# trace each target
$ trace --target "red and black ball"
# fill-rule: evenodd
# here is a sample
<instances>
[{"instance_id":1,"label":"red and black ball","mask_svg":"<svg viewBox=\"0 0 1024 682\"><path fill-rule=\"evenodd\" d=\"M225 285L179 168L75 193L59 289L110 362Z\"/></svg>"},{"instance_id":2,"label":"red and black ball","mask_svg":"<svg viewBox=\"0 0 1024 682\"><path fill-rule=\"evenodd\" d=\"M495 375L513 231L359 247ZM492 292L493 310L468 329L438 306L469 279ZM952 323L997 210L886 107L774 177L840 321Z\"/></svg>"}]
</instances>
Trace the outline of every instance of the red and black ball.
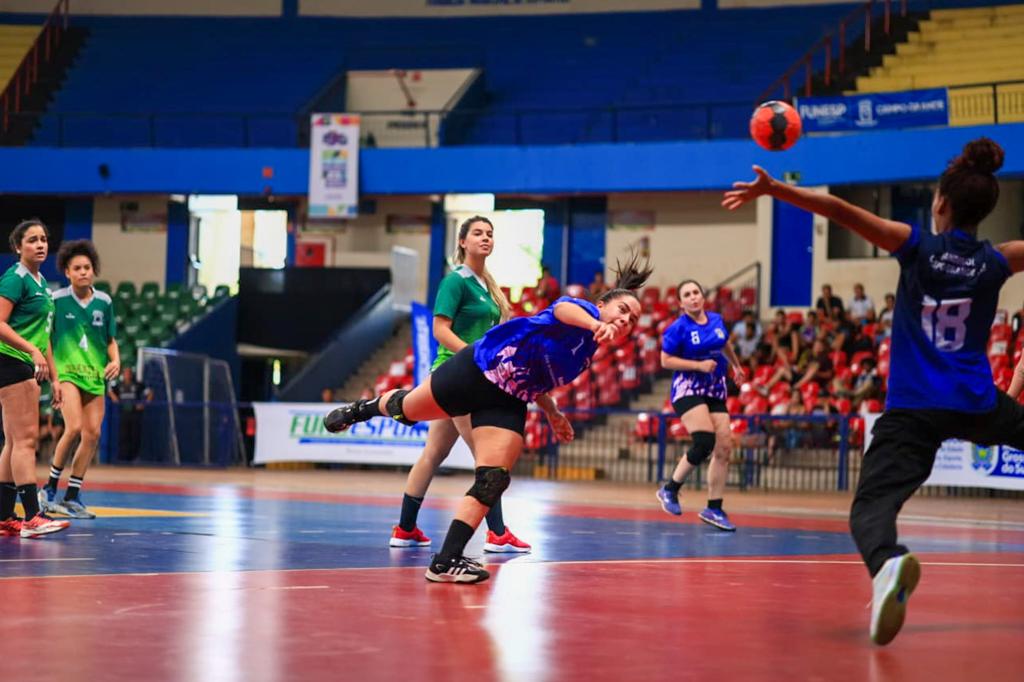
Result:
<instances>
[{"instance_id":1,"label":"red and black ball","mask_svg":"<svg viewBox=\"0 0 1024 682\"><path fill-rule=\"evenodd\" d=\"M755 110L750 120L750 133L753 140L762 148L772 151L783 151L794 145L801 135L802 127L800 116L792 106L782 101L767 101L758 106Z\"/></svg>"}]
</instances>

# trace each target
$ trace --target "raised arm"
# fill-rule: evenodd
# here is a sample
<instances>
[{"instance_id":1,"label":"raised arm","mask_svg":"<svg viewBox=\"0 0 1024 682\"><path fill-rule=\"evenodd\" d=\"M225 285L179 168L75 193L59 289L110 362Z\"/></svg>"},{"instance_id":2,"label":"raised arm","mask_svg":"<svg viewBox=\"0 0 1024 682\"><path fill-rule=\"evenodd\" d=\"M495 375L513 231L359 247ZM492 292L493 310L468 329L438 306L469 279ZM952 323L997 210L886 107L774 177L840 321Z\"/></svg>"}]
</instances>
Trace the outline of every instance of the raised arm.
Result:
<instances>
[{"instance_id":1,"label":"raised arm","mask_svg":"<svg viewBox=\"0 0 1024 682\"><path fill-rule=\"evenodd\" d=\"M1015 241L1006 242L999 244L996 248L1007 260L1012 272L1017 273L1024 270L1024 241L1020 240L1013 240Z\"/></svg>"},{"instance_id":2,"label":"raised arm","mask_svg":"<svg viewBox=\"0 0 1024 682\"><path fill-rule=\"evenodd\" d=\"M905 243L911 233L911 227L904 223L884 219L832 195L820 193L778 182L756 164L753 168L758 177L752 182L734 182L732 190L725 192L721 205L729 210L733 210L761 195L768 195L803 209L823 216L845 228L852 231L873 244L890 252L894 252Z\"/></svg>"},{"instance_id":3,"label":"raised arm","mask_svg":"<svg viewBox=\"0 0 1024 682\"><path fill-rule=\"evenodd\" d=\"M615 336L616 332L613 326L592 317L589 312L579 305L567 301L563 301L554 307L554 315L557 320L565 324L593 331L596 342L603 343L612 340Z\"/></svg>"}]
</instances>

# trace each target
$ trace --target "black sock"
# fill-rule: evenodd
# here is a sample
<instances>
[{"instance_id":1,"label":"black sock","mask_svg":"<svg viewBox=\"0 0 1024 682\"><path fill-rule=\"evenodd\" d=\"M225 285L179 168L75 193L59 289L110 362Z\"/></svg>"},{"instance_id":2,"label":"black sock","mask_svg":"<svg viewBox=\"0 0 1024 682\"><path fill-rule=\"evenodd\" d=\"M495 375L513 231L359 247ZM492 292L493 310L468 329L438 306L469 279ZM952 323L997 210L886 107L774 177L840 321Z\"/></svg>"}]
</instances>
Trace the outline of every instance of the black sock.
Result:
<instances>
[{"instance_id":1,"label":"black sock","mask_svg":"<svg viewBox=\"0 0 1024 682\"><path fill-rule=\"evenodd\" d=\"M486 521L489 529L497 535L504 535L507 529L504 523L501 498L499 498L486 514Z\"/></svg>"},{"instance_id":2,"label":"black sock","mask_svg":"<svg viewBox=\"0 0 1024 682\"><path fill-rule=\"evenodd\" d=\"M379 405L380 397L378 397L362 402L357 403L355 410L357 417L361 420L365 421L375 417L382 416L379 410Z\"/></svg>"},{"instance_id":3,"label":"black sock","mask_svg":"<svg viewBox=\"0 0 1024 682\"><path fill-rule=\"evenodd\" d=\"M414 497L404 493L402 502L399 526L403 531L410 532L416 527L419 509L424 499L423 497Z\"/></svg>"},{"instance_id":4,"label":"black sock","mask_svg":"<svg viewBox=\"0 0 1024 682\"><path fill-rule=\"evenodd\" d=\"M682 486L682 482L678 482L673 479L675 478L671 478L664 484L664 488L670 492L678 494L678 492Z\"/></svg>"},{"instance_id":5,"label":"black sock","mask_svg":"<svg viewBox=\"0 0 1024 682\"><path fill-rule=\"evenodd\" d=\"M69 483L64 496L64 501L73 501L78 499L80 489L83 483L83 477L77 477L73 475L69 478Z\"/></svg>"},{"instance_id":6,"label":"black sock","mask_svg":"<svg viewBox=\"0 0 1024 682\"><path fill-rule=\"evenodd\" d=\"M707 502L707 508L715 510L722 510L723 501L722 497L717 499L709 499Z\"/></svg>"},{"instance_id":7,"label":"black sock","mask_svg":"<svg viewBox=\"0 0 1024 682\"><path fill-rule=\"evenodd\" d=\"M440 552L437 558L442 561L449 561L461 557L465 548L475 531L474 528L462 521L456 519L452 521Z\"/></svg>"},{"instance_id":8,"label":"black sock","mask_svg":"<svg viewBox=\"0 0 1024 682\"><path fill-rule=\"evenodd\" d=\"M4 520L9 519L15 516L14 511L18 490L13 482L0 482L0 519Z\"/></svg>"},{"instance_id":9,"label":"black sock","mask_svg":"<svg viewBox=\"0 0 1024 682\"><path fill-rule=\"evenodd\" d=\"M23 506L26 520L32 519L39 513L38 498L38 491L36 483L32 483L16 487Z\"/></svg>"},{"instance_id":10,"label":"black sock","mask_svg":"<svg viewBox=\"0 0 1024 682\"><path fill-rule=\"evenodd\" d=\"M49 488L53 491L57 490L63 467L58 467L54 464L51 464L50 475L45 487Z\"/></svg>"}]
</instances>

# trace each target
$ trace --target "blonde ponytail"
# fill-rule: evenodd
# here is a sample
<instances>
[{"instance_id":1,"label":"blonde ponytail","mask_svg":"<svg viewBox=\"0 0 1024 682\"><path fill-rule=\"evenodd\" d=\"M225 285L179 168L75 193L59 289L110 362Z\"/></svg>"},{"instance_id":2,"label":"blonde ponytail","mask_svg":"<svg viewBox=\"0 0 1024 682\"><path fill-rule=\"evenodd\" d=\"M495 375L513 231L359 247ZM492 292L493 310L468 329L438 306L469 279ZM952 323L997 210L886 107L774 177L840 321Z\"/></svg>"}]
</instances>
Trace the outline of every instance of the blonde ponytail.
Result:
<instances>
[{"instance_id":1,"label":"blonde ponytail","mask_svg":"<svg viewBox=\"0 0 1024 682\"><path fill-rule=\"evenodd\" d=\"M490 272L485 266L482 276L491 297L498 306L500 310L500 321L504 322L508 320L512 317L512 312L511 305L503 291L497 284Z\"/></svg>"}]
</instances>

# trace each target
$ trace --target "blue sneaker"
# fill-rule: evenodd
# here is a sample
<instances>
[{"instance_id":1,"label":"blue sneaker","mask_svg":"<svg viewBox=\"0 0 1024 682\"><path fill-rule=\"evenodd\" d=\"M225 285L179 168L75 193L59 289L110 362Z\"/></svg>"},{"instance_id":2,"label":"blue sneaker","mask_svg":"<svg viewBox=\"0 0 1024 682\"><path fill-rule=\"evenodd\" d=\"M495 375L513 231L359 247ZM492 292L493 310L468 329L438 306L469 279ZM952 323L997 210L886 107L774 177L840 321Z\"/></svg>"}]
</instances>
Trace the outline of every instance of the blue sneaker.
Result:
<instances>
[{"instance_id":1,"label":"blue sneaker","mask_svg":"<svg viewBox=\"0 0 1024 682\"><path fill-rule=\"evenodd\" d=\"M664 511L670 514L679 516L683 513L678 499L678 494L667 489L663 486L657 490L656 495Z\"/></svg>"},{"instance_id":2,"label":"blue sneaker","mask_svg":"<svg viewBox=\"0 0 1024 682\"><path fill-rule=\"evenodd\" d=\"M46 514L51 514L56 513L70 516L68 510L60 503L56 501L56 497L57 491L46 486L39 489L37 495L40 511Z\"/></svg>"},{"instance_id":3,"label":"blue sneaker","mask_svg":"<svg viewBox=\"0 0 1024 682\"><path fill-rule=\"evenodd\" d=\"M62 503L63 508L65 509L68 516L77 519L95 519L96 515L89 510L80 498L72 500L65 499Z\"/></svg>"},{"instance_id":4,"label":"blue sneaker","mask_svg":"<svg viewBox=\"0 0 1024 682\"><path fill-rule=\"evenodd\" d=\"M704 508L698 515L700 520L721 530L732 532L736 531L736 526L732 524L727 515L723 510L719 510L708 508Z\"/></svg>"}]
</instances>

